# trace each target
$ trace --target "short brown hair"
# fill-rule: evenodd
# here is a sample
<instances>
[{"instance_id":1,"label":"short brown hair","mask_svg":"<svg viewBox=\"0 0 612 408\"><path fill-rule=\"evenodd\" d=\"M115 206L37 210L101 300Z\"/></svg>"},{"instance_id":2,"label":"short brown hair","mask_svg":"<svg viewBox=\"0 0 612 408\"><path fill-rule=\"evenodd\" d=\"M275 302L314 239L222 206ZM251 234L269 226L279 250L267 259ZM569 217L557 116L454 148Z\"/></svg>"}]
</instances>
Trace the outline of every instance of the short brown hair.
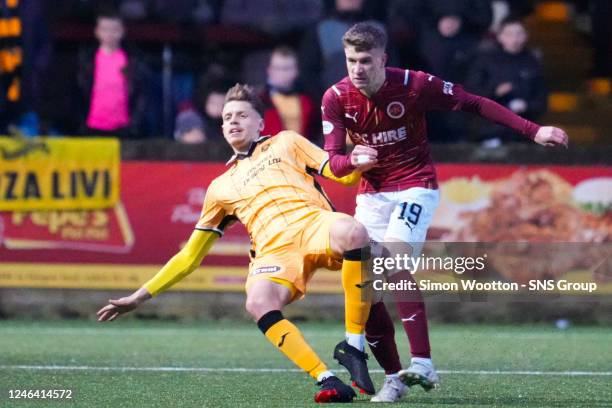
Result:
<instances>
[{"instance_id":1,"label":"short brown hair","mask_svg":"<svg viewBox=\"0 0 612 408\"><path fill-rule=\"evenodd\" d=\"M224 105L231 101L244 101L249 103L252 105L253 109L257 111L263 119L264 114L264 110L263 105L260 99L256 93L253 87L245 84L236 83L233 87L228 90L225 97Z\"/></svg>"},{"instance_id":2,"label":"short brown hair","mask_svg":"<svg viewBox=\"0 0 612 408\"><path fill-rule=\"evenodd\" d=\"M377 48L385 50L387 42L387 35L385 29L380 24L373 22L362 22L354 25L345 33L342 39L344 47L354 46L357 52L368 51Z\"/></svg>"}]
</instances>

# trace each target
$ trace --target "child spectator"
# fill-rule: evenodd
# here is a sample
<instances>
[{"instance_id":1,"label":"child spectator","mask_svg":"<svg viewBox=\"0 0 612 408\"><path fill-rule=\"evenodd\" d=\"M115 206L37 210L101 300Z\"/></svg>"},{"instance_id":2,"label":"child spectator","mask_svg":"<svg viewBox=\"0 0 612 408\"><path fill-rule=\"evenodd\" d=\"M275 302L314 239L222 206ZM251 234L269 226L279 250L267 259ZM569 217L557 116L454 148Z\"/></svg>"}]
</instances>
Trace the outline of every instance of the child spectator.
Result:
<instances>
[{"instance_id":1,"label":"child spectator","mask_svg":"<svg viewBox=\"0 0 612 408\"><path fill-rule=\"evenodd\" d=\"M145 108L144 85L147 75L147 71L134 54L125 50L121 44L124 34L124 25L119 15L113 12L106 12L98 15L95 30L95 36L99 43L97 50L89 50L82 52L79 58L79 65L78 82L85 108L81 130L90 135L129 137L139 137L141 120Z\"/></svg>"}]
</instances>

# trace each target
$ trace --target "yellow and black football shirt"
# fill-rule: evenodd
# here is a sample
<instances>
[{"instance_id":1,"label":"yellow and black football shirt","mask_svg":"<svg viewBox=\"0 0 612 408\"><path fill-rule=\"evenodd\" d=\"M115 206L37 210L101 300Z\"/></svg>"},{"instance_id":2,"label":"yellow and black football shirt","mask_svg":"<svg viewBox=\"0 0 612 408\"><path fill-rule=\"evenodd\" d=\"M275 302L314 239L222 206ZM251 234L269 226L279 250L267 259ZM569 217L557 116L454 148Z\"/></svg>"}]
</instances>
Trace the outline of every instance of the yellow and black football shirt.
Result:
<instances>
[{"instance_id":1,"label":"yellow and black football shirt","mask_svg":"<svg viewBox=\"0 0 612 408\"><path fill-rule=\"evenodd\" d=\"M283 246L282 238L284 230L307 219L315 212L323 210L333 211L333 207L314 178L315 173L320 174L328 160L328 154L294 131L283 131L273 137L261 137L252 143L249 151L245 154L235 154L228 163L229 169L210 184L207 191L201 216L195 229L215 231L222 236L225 227L233 220L239 220L249 232L254 250L258 254Z\"/></svg>"}]
</instances>

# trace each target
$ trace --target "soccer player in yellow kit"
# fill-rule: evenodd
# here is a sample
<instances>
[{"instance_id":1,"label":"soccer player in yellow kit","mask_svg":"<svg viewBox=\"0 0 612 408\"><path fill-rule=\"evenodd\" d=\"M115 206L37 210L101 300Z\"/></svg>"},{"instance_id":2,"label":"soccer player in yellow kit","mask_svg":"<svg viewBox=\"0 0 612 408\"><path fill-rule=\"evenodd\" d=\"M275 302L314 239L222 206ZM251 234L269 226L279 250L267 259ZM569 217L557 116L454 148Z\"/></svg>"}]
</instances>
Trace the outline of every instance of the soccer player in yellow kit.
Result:
<instances>
[{"instance_id":1,"label":"soccer player in yellow kit","mask_svg":"<svg viewBox=\"0 0 612 408\"><path fill-rule=\"evenodd\" d=\"M343 178L335 178L329 169L327 153L293 131L284 131L273 137L259 137L264 125L261 104L250 87L238 84L228 91L223 110L223 135L236 153L228 163L227 171L215 179L208 187L200 219L186 245L150 280L130 296L111 301L98 311L98 321L111 321L171 286L195 270L227 226L237 220L244 224L250 235L252 243L251 260L246 287L246 308L268 340L298 366L318 381L320 389L315 396L315 402L351 402L355 395L353 389L334 376L305 340L297 327L282 316L281 308L306 293L306 286L316 268L342 269L342 283L345 293L346 340L336 346L335 355L348 370L357 386L369 393L375 393L366 365L364 330L370 307L367 294L361 293L369 287L360 265L369 255L369 238L364 227L348 215L336 212L311 174L318 173L346 184L356 182L360 176L357 172Z\"/></svg>"}]
</instances>

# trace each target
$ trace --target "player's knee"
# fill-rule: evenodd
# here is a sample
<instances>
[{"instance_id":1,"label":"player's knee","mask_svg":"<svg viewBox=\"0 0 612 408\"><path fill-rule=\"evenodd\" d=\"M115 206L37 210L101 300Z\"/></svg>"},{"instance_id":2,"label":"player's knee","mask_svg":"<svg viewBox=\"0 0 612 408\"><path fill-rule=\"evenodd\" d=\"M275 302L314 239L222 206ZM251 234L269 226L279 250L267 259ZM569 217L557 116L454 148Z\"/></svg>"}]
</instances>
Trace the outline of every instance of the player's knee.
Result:
<instances>
[{"instance_id":1,"label":"player's knee","mask_svg":"<svg viewBox=\"0 0 612 408\"><path fill-rule=\"evenodd\" d=\"M247 312L256 320L260 319L264 315L269 312L273 310L277 310L280 308L276 305L272 305L269 301L265 299L255 298L247 298L245 306Z\"/></svg>"},{"instance_id":2,"label":"player's knee","mask_svg":"<svg viewBox=\"0 0 612 408\"><path fill-rule=\"evenodd\" d=\"M362 248L369 244L369 239L367 231L365 227L357 221L352 218L347 217L342 219L335 224L331 232L332 248L335 251L341 253L355 249Z\"/></svg>"},{"instance_id":3,"label":"player's knee","mask_svg":"<svg viewBox=\"0 0 612 408\"><path fill-rule=\"evenodd\" d=\"M346 242L347 250L359 248L363 248L369 244L369 237L366 228L362 224L355 220L353 220L346 238Z\"/></svg>"}]
</instances>

